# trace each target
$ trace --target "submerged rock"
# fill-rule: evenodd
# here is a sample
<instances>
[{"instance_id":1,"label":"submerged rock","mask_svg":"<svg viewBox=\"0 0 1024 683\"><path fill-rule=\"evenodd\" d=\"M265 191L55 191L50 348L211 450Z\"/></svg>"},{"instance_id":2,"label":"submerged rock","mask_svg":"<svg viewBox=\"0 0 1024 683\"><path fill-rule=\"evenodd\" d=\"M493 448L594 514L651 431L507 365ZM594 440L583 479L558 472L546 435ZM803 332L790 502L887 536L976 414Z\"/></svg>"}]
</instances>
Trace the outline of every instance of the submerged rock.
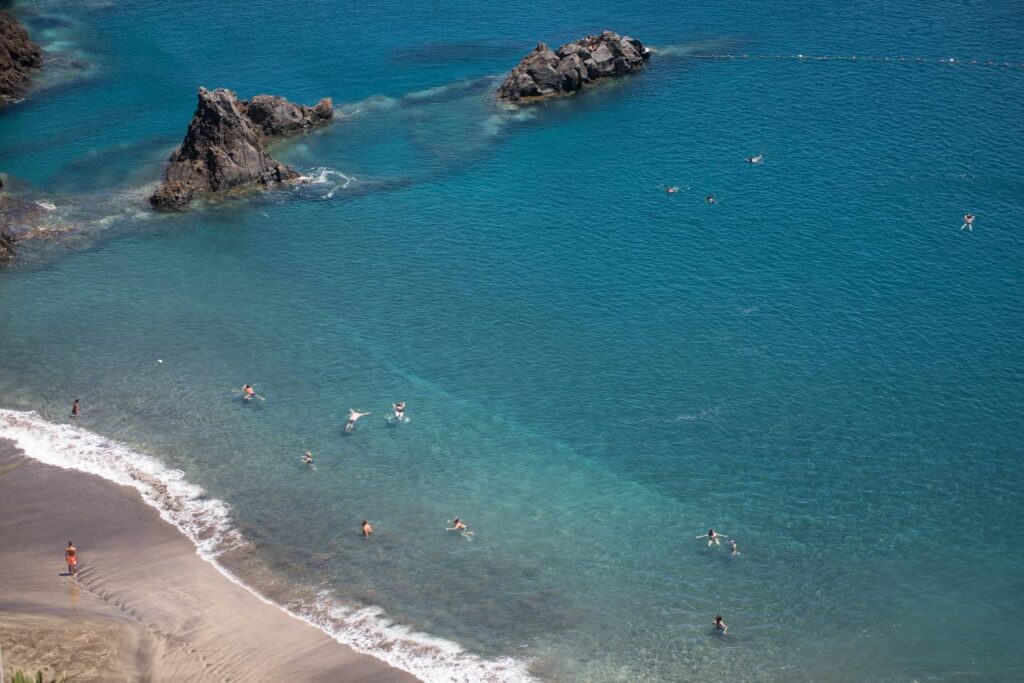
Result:
<instances>
[{"instance_id":1,"label":"submerged rock","mask_svg":"<svg viewBox=\"0 0 1024 683\"><path fill-rule=\"evenodd\" d=\"M0 264L8 263L7 262L14 258L14 237L0 229Z\"/></svg>"},{"instance_id":2,"label":"submerged rock","mask_svg":"<svg viewBox=\"0 0 1024 683\"><path fill-rule=\"evenodd\" d=\"M564 45L554 51L542 42L516 66L497 90L498 97L513 102L532 101L576 92L587 84L599 79L633 72L642 69L651 53L640 41L605 30L601 35L592 35Z\"/></svg>"},{"instance_id":3,"label":"submerged rock","mask_svg":"<svg viewBox=\"0 0 1024 683\"><path fill-rule=\"evenodd\" d=\"M31 73L42 65L42 52L39 46L32 41L24 27L6 12L0 11L0 106L22 95L28 85Z\"/></svg>"},{"instance_id":4,"label":"submerged rock","mask_svg":"<svg viewBox=\"0 0 1024 683\"><path fill-rule=\"evenodd\" d=\"M151 205L158 210L182 210L199 194L217 193L250 187L264 188L297 179L299 175L295 170L277 161L265 151L264 144L269 137L301 132L333 116L333 107L330 99L321 100L315 107L295 105L280 97L260 95L249 101L240 100L228 89L207 90L199 87L198 105L183 142L170 158L164 181L150 198Z\"/></svg>"}]
</instances>

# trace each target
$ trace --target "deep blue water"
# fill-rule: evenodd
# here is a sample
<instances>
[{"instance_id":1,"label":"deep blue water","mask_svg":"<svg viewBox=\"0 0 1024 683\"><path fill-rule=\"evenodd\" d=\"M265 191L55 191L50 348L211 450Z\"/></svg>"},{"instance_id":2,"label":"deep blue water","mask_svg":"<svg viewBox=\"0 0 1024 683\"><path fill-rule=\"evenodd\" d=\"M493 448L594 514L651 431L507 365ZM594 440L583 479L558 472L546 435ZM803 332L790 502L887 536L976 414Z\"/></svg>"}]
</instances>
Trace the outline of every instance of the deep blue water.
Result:
<instances>
[{"instance_id":1,"label":"deep blue water","mask_svg":"<svg viewBox=\"0 0 1024 683\"><path fill-rule=\"evenodd\" d=\"M89 56L95 69L0 113L0 165L53 200L81 232L52 242L25 242L22 262L0 274L0 405L63 423L71 398L83 398L82 427L156 457L231 506L233 523L251 543L239 575L285 602L378 607L393 622L458 644L487 662L510 656L537 677L561 681L706 680L1014 680L1022 672L1024 423L1024 6L1010 2L731 3L699 7L643 2L610 8L577 2L459 7L426 3L274 3L39 3L19 10L35 33L63 18L44 38ZM140 208L144 189L186 129L199 84L308 102L330 95L349 118L276 148L277 155L323 183L157 220ZM644 73L563 101L512 113L490 100L491 82L541 39L553 44L604 28L628 33L660 49ZM438 681L468 665L420 639ZM711 526L739 539L739 557L694 539ZM388 426L382 418L394 400L407 400L410 423ZM340 430L349 407L372 411L349 437ZM252 381L267 401L245 404L231 390ZM472 541L443 531L456 514L471 524ZM715 613L732 626L725 639L710 635ZM979 214L973 234L958 230L965 211ZM356 535L364 517L378 528L369 543ZM306 448L318 457L315 472L298 461Z\"/></svg>"}]
</instances>

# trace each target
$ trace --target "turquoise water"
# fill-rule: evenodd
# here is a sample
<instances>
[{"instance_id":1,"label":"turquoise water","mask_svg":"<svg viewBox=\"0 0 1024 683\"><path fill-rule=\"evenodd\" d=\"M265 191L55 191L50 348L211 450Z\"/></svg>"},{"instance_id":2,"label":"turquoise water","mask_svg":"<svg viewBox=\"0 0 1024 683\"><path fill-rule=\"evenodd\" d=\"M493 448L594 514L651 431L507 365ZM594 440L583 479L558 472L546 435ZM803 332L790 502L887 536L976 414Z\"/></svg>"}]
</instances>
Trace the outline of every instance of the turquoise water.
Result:
<instances>
[{"instance_id":1,"label":"turquoise water","mask_svg":"<svg viewBox=\"0 0 1024 683\"><path fill-rule=\"evenodd\" d=\"M52 243L25 243L22 263L0 274L0 405L61 423L74 396L83 399L82 427L159 459L231 507L231 523L249 542L233 571L293 609L329 621L332 605L379 608L377 617L465 648L455 656L427 637L391 630L388 637L414 642L403 664L432 680L513 676L516 669L489 667L510 657L539 679L562 681L707 680L1014 680L1021 672L1024 385L1024 134L1024 31L1024 10L1017 3L747 3L696 8L643 2L609 10L580 3L439 9L430 3L384 3L373 9L316 4L257 3L40 4L20 10L31 28L91 56L95 69L0 114L1 168L52 199L82 231ZM187 125L197 85L231 87L244 97L267 91L308 103L329 95L350 117L275 151L318 183L161 220L136 209ZM509 112L487 98L494 81L539 39L554 43L608 27L663 48L642 75L525 112ZM711 526L739 539L739 557L693 538ZM365 641L350 622L341 638L385 657L390 640ZM372 411L348 437L341 429L349 407ZM245 404L231 390L252 381L267 401ZM391 402L407 401L409 423L384 423ZM443 532L456 514L471 524L473 540ZM732 627L724 639L710 635L715 613ZM965 211L979 214L973 234L957 230ZM378 530L368 543L357 536L364 517ZM307 448L317 456L315 472L298 460ZM802 55L861 59L751 58ZM1011 64L938 63L950 58Z\"/></svg>"}]
</instances>

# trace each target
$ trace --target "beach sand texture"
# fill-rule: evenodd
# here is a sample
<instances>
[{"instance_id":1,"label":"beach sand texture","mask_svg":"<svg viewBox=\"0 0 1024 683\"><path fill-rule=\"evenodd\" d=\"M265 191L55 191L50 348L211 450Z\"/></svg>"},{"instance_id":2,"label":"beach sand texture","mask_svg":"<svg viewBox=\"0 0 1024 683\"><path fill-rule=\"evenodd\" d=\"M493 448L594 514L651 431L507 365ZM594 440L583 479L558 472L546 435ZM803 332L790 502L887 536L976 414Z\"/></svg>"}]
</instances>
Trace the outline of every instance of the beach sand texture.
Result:
<instances>
[{"instance_id":1,"label":"beach sand texture","mask_svg":"<svg viewBox=\"0 0 1024 683\"><path fill-rule=\"evenodd\" d=\"M234 681L278 680L301 681L416 681L412 676L338 643L321 631L264 602L223 575L197 555L191 542L144 504L136 492L88 474L56 468L29 459L9 443L0 443L0 644L4 675L10 676L16 668L66 676L75 683L90 681L187 680ZM68 577L62 551L70 539L78 546L80 559L78 580Z\"/></svg>"}]
</instances>

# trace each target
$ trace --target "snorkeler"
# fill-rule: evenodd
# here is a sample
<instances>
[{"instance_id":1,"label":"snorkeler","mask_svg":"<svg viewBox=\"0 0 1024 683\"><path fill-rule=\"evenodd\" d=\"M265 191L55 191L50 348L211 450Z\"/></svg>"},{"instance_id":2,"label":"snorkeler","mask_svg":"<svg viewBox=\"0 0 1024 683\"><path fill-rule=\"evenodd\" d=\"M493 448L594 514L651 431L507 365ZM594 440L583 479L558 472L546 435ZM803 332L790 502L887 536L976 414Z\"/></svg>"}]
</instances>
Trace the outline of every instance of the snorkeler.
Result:
<instances>
[{"instance_id":1,"label":"snorkeler","mask_svg":"<svg viewBox=\"0 0 1024 683\"><path fill-rule=\"evenodd\" d=\"M728 538L728 537L718 534L712 527L706 535L701 535L696 537L696 539L708 539L708 545L709 547L713 544L717 546L720 544L719 538Z\"/></svg>"},{"instance_id":2,"label":"snorkeler","mask_svg":"<svg viewBox=\"0 0 1024 683\"><path fill-rule=\"evenodd\" d=\"M964 222L961 227L961 231L965 229L969 231L973 231L973 223L975 219L975 215L970 213L966 213L963 218Z\"/></svg>"},{"instance_id":3,"label":"snorkeler","mask_svg":"<svg viewBox=\"0 0 1024 683\"><path fill-rule=\"evenodd\" d=\"M728 632L728 627L723 620L722 615L716 615L714 622L714 629L724 635Z\"/></svg>"},{"instance_id":4,"label":"snorkeler","mask_svg":"<svg viewBox=\"0 0 1024 683\"><path fill-rule=\"evenodd\" d=\"M358 411L354 409L350 409L350 413L345 429L346 433L351 433L354 428L356 421L361 417L366 416L372 414L368 412L363 413Z\"/></svg>"},{"instance_id":5,"label":"snorkeler","mask_svg":"<svg viewBox=\"0 0 1024 683\"><path fill-rule=\"evenodd\" d=\"M364 538L368 538L373 532L373 528L368 520L363 520L361 526L361 533Z\"/></svg>"}]
</instances>

